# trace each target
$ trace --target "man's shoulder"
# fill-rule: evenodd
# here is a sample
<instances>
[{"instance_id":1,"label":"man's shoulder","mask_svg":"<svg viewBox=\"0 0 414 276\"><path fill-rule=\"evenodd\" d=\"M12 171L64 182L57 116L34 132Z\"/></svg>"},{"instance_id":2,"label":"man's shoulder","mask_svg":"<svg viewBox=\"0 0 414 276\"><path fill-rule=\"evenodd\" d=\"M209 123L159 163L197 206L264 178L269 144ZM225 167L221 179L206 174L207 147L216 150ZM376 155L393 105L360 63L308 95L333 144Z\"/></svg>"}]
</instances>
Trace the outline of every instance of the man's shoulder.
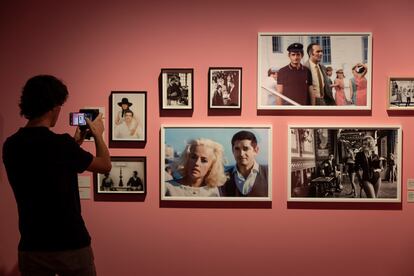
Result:
<instances>
[{"instance_id":1,"label":"man's shoulder","mask_svg":"<svg viewBox=\"0 0 414 276\"><path fill-rule=\"evenodd\" d=\"M280 74L280 72L286 72L290 70L290 68L289 64L279 69L278 74Z\"/></svg>"}]
</instances>

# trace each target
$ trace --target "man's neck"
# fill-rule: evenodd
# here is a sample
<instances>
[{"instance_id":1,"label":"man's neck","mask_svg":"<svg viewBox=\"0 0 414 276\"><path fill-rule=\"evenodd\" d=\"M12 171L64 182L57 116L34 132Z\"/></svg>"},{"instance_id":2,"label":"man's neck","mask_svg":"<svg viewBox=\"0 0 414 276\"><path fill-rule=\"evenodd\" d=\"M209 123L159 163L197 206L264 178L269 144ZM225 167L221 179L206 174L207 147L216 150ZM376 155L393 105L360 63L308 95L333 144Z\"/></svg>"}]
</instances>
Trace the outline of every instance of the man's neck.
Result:
<instances>
[{"instance_id":1,"label":"man's neck","mask_svg":"<svg viewBox=\"0 0 414 276\"><path fill-rule=\"evenodd\" d=\"M28 121L25 127L45 127L49 128L51 127L51 123L50 120L47 120L43 118L35 118L37 119L32 119Z\"/></svg>"},{"instance_id":2,"label":"man's neck","mask_svg":"<svg viewBox=\"0 0 414 276\"><path fill-rule=\"evenodd\" d=\"M309 59L310 63L314 65L318 65L319 63L319 62L312 59Z\"/></svg>"},{"instance_id":3,"label":"man's neck","mask_svg":"<svg viewBox=\"0 0 414 276\"><path fill-rule=\"evenodd\" d=\"M302 64L298 63L296 64L290 63L291 67L292 67L297 69L301 67L299 66Z\"/></svg>"},{"instance_id":4,"label":"man's neck","mask_svg":"<svg viewBox=\"0 0 414 276\"><path fill-rule=\"evenodd\" d=\"M248 177L251 172L253 168L255 163L252 164L247 166L241 166L237 165L237 169L241 175L242 174L246 179Z\"/></svg>"}]
</instances>

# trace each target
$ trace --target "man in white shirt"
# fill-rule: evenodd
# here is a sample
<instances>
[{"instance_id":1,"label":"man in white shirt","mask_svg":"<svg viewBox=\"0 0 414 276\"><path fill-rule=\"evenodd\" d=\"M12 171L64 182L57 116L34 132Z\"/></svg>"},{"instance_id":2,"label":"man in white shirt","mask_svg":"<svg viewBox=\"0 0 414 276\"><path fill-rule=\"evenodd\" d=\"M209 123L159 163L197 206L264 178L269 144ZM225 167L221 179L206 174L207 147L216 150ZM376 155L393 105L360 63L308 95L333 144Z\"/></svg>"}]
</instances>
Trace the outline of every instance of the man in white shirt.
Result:
<instances>
[{"instance_id":1,"label":"man in white shirt","mask_svg":"<svg viewBox=\"0 0 414 276\"><path fill-rule=\"evenodd\" d=\"M119 125L115 127L115 136L116 138L127 139L137 139L142 138L142 133L140 130L139 125L137 121L134 117L134 112L130 110L126 110L128 111L125 111L125 120Z\"/></svg>"},{"instance_id":2,"label":"man in white shirt","mask_svg":"<svg viewBox=\"0 0 414 276\"><path fill-rule=\"evenodd\" d=\"M257 140L254 134L249 131L238 131L233 137L231 142L232 144L232 149L236 164L231 173L230 178L225 184L222 189L222 195L226 196L249 197L268 197L268 169L267 165L261 165L256 162L255 158L259 152L259 148L257 144Z\"/></svg>"}]
</instances>

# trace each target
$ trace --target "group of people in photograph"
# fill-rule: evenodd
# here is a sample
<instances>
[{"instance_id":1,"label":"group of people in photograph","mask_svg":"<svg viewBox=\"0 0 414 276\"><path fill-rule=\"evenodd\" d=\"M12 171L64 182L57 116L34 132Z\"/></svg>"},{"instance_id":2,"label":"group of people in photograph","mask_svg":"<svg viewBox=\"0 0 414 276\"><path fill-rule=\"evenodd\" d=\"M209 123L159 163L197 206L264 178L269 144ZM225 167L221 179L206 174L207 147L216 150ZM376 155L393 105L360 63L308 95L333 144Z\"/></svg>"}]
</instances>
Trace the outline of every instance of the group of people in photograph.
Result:
<instances>
[{"instance_id":1,"label":"group of people in photograph","mask_svg":"<svg viewBox=\"0 0 414 276\"><path fill-rule=\"evenodd\" d=\"M234 106L238 105L239 101L238 73L235 71L214 71L212 75L211 87L210 87L212 94L212 99L211 101L213 106Z\"/></svg>"},{"instance_id":2,"label":"group of people in photograph","mask_svg":"<svg viewBox=\"0 0 414 276\"><path fill-rule=\"evenodd\" d=\"M346 147L346 155L343 172L339 167L335 161L334 154L331 153L327 159L321 163L321 167L319 175L323 176L332 177L334 181L334 192L341 192L344 188L344 182L348 182L343 177L344 172L348 176L350 187L346 196L357 197L357 184L359 184L360 190L360 197L374 198L378 198L381 185L381 173L384 169L384 165L387 165L388 169L388 175L387 180L392 184L396 179L396 156L391 152L388 159L379 156L375 151L376 141L371 135L365 135L362 140L362 147L358 148ZM330 191L326 189L323 196L329 196L331 191Z\"/></svg>"},{"instance_id":3,"label":"group of people in photograph","mask_svg":"<svg viewBox=\"0 0 414 276\"><path fill-rule=\"evenodd\" d=\"M121 102L116 103L121 108L116 114L114 125L114 137L122 139L138 139L143 137L143 133L142 128L137 117L131 109L133 103L129 102L128 98L122 98Z\"/></svg>"},{"instance_id":4,"label":"group of people in photograph","mask_svg":"<svg viewBox=\"0 0 414 276\"><path fill-rule=\"evenodd\" d=\"M168 167L170 177L165 179L165 196L208 197L268 197L268 169L267 165L259 164L256 160L259 150L257 139L254 133L250 131L243 130L234 134L231 141L232 151L236 163L233 168L225 169L224 154L224 149L221 144L211 139L201 138L190 141L177 160L166 167L166 175ZM173 177L171 171L177 172L178 177Z\"/></svg>"},{"instance_id":5,"label":"group of people in photograph","mask_svg":"<svg viewBox=\"0 0 414 276\"><path fill-rule=\"evenodd\" d=\"M365 76L369 70L364 63L356 63L352 68L352 78L346 78L343 68L339 68L335 71L336 75L335 80L332 80L333 70L330 66L326 67L322 64L323 50L320 44L314 43L310 43L306 50L308 59L303 63L304 53L303 43L294 43L289 45L287 49L290 63L280 69L274 66L268 69L268 76L262 85L265 97L262 97L262 103L266 105L297 105L342 106L346 105L367 106L367 80Z\"/></svg>"},{"instance_id":6,"label":"group of people in photograph","mask_svg":"<svg viewBox=\"0 0 414 276\"><path fill-rule=\"evenodd\" d=\"M407 107L411 106L412 102L414 105L414 81L392 81L391 84L391 103L398 106L403 106Z\"/></svg>"},{"instance_id":7,"label":"group of people in photograph","mask_svg":"<svg viewBox=\"0 0 414 276\"><path fill-rule=\"evenodd\" d=\"M173 106L182 105L187 106L189 101L188 96L188 88L185 86L183 86L180 80L180 76L177 74L169 74L168 77L168 84L166 93L167 97L167 105L169 106Z\"/></svg>"},{"instance_id":8,"label":"group of people in photograph","mask_svg":"<svg viewBox=\"0 0 414 276\"><path fill-rule=\"evenodd\" d=\"M143 191L144 188L142 180L139 176L137 170L132 171L132 175L128 180L125 187L125 185L120 174L119 179L119 181L116 186L112 178L109 173L105 173L103 178L101 182L100 190L103 191L116 191L120 189L124 189L130 191Z\"/></svg>"}]
</instances>

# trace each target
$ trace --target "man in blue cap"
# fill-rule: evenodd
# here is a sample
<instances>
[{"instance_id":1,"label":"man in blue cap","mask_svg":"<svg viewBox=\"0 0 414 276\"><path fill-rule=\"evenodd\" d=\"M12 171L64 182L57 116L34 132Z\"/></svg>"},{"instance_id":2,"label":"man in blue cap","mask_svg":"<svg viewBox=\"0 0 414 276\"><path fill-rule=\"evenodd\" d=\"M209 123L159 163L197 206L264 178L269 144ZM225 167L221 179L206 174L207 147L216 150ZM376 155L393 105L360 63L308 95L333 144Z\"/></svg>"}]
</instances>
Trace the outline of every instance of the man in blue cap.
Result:
<instances>
[{"instance_id":1,"label":"man in blue cap","mask_svg":"<svg viewBox=\"0 0 414 276\"><path fill-rule=\"evenodd\" d=\"M284 98L278 97L276 104L279 105L285 104L296 105L310 105L310 87L312 84L312 78L310 70L302 65L301 62L304 54L303 49L303 45L300 43L294 43L289 45L287 49L290 62L288 65L280 69L278 73L278 79L277 92L286 97Z\"/></svg>"}]
</instances>

